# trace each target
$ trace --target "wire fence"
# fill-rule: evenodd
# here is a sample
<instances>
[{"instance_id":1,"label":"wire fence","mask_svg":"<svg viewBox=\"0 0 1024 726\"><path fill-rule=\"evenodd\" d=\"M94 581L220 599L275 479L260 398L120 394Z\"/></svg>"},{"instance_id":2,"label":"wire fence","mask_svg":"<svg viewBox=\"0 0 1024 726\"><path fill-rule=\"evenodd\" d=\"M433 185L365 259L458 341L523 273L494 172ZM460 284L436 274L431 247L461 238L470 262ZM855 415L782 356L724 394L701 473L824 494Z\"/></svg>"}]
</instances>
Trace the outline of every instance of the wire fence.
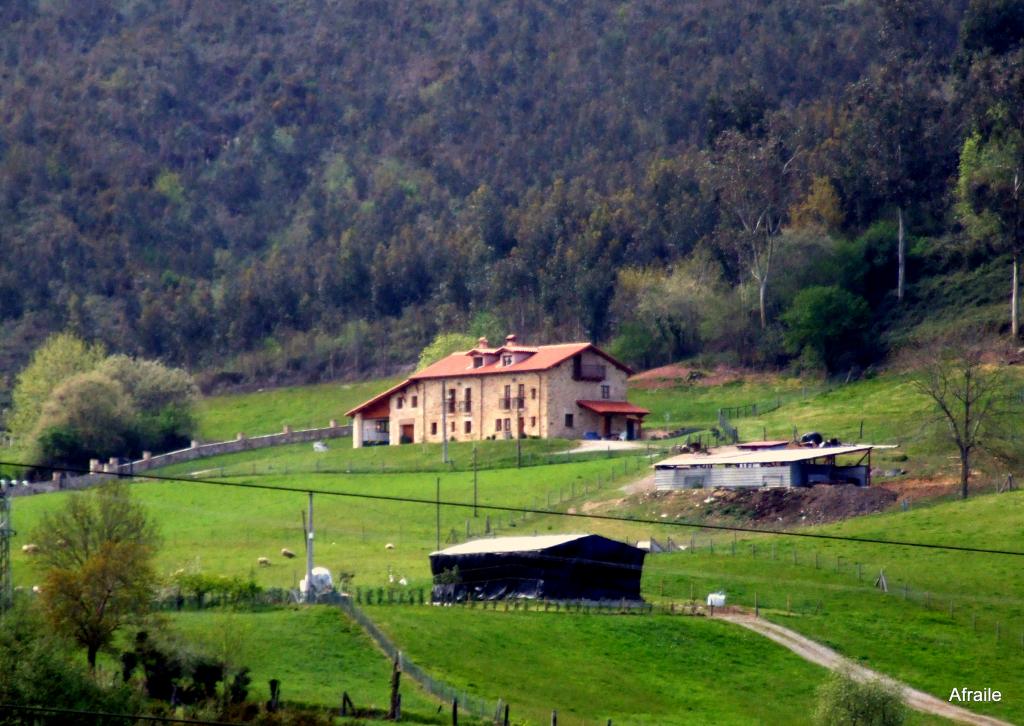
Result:
<instances>
[{"instance_id":1,"label":"wire fence","mask_svg":"<svg viewBox=\"0 0 1024 726\"><path fill-rule=\"evenodd\" d=\"M309 474L373 475L466 472L584 463L608 459L654 459L671 452L669 447L648 444L642 447L623 449L613 448L610 444L606 448L577 452L548 453L524 452L520 458L505 454L487 459L481 459L474 463L471 457L452 459L447 463L389 463L383 460L373 463L346 461L323 461L319 460L295 462L254 461L222 466L211 467L196 473L205 478L223 478Z\"/></svg>"},{"instance_id":2,"label":"wire fence","mask_svg":"<svg viewBox=\"0 0 1024 726\"><path fill-rule=\"evenodd\" d=\"M480 697L458 688L432 676L419 666L407 658L394 642L359 608L348 598L344 598L339 604L340 609L360 625L375 643L393 660L397 659L402 672L410 677L431 694L447 702L458 701L460 711L466 711L478 717L497 720L503 709L504 702L500 699L493 700Z\"/></svg>"},{"instance_id":3,"label":"wire fence","mask_svg":"<svg viewBox=\"0 0 1024 726\"><path fill-rule=\"evenodd\" d=\"M701 602L702 593L698 586L715 582L728 583L731 579L738 587L727 593L729 604L756 610L767 610L796 615L827 615L836 591L855 592L867 597L890 598L927 611L930 624L956 627L962 635L988 641L999 653L1024 655L1024 602L1011 597L985 596L976 592L953 592L925 587L886 573L883 568L850 556L799 547L795 544L700 535L695 533L687 540L674 541L670 538L661 542L651 537L652 552L674 552L723 558L745 558L751 561L772 562L791 567L813 569L839 578L840 582L799 583L788 589L783 583L783 577L773 583L767 569L754 580L765 584L741 583L741 578L713 570L706 575L690 578L689 593L677 591L663 579L650 584L648 588L669 601L674 597L680 602L669 606L674 610L683 610Z\"/></svg>"}]
</instances>

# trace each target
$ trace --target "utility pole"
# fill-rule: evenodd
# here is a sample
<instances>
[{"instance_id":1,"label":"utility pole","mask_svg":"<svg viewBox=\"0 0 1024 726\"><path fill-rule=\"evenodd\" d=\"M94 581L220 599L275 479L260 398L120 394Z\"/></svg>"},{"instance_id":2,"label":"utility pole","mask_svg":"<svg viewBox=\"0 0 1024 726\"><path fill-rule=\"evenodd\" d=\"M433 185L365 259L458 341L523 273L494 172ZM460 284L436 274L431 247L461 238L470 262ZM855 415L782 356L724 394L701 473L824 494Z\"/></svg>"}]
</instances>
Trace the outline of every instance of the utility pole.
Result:
<instances>
[{"instance_id":1,"label":"utility pole","mask_svg":"<svg viewBox=\"0 0 1024 726\"><path fill-rule=\"evenodd\" d=\"M448 464L448 438L447 415L448 401L446 387L446 381L442 378L441 385L442 427L442 464Z\"/></svg>"},{"instance_id":2,"label":"utility pole","mask_svg":"<svg viewBox=\"0 0 1024 726\"><path fill-rule=\"evenodd\" d=\"M473 516L478 517L477 503L478 501L478 487L477 464L477 449L474 443L473 450Z\"/></svg>"},{"instance_id":3,"label":"utility pole","mask_svg":"<svg viewBox=\"0 0 1024 726\"><path fill-rule=\"evenodd\" d=\"M436 477L436 482L436 551L440 551L441 537L440 533L441 519L440 492L440 477Z\"/></svg>"},{"instance_id":4,"label":"utility pole","mask_svg":"<svg viewBox=\"0 0 1024 726\"><path fill-rule=\"evenodd\" d=\"M7 480L3 478L0 482L0 612L6 611L11 605L13 601L13 583L11 573L10 548L10 541L15 532L11 529L11 503Z\"/></svg>"},{"instance_id":5,"label":"utility pole","mask_svg":"<svg viewBox=\"0 0 1024 726\"><path fill-rule=\"evenodd\" d=\"M307 586L306 599L307 603L312 603L315 599L312 577L314 554L313 550L314 546L313 493L308 491L308 529L306 533L306 580Z\"/></svg>"}]
</instances>

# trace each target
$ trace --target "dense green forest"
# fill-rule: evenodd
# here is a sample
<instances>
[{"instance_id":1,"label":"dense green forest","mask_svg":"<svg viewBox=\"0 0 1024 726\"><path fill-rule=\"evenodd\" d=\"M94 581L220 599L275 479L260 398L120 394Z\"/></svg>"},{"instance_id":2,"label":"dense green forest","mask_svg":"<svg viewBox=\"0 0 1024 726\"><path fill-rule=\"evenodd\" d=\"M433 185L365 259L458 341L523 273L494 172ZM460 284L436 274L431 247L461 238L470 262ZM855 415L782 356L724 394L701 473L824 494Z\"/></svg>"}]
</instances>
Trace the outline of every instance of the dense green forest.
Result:
<instances>
[{"instance_id":1,"label":"dense green forest","mask_svg":"<svg viewBox=\"0 0 1024 726\"><path fill-rule=\"evenodd\" d=\"M338 377L408 363L437 332L518 333L527 341L592 338L641 367L699 354L743 364L844 369L870 364L913 331L965 318L1010 334L1011 265L1024 232L1017 182L1024 148L1024 0L624 0L259 0L6 0L0 7L0 373L10 378L47 334L66 329L117 352L154 357L204 373L203 383Z\"/></svg>"}]
</instances>

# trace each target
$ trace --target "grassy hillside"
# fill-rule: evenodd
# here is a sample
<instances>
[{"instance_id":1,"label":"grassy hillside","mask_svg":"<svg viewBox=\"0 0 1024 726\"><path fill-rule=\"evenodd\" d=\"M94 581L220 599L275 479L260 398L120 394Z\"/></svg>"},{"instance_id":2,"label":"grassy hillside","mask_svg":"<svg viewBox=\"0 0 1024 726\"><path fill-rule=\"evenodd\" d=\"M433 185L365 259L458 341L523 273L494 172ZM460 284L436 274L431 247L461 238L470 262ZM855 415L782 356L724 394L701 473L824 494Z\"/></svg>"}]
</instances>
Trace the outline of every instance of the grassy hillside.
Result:
<instances>
[{"instance_id":1,"label":"grassy hillside","mask_svg":"<svg viewBox=\"0 0 1024 726\"><path fill-rule=\"evenodd\" d=\"M514 441L451 442L448 448L448 464L444 463L441 445L434 444L417 444L398 447L380 446L353 449L348 438L327 441L328 452L315 452L309 443L267 448L208 458L160 468L159 475L176 475L200 473L204 476L254 476L302 473L355 473L472 471L475 448L478 469L515 468L519 458L523 466L560 463L590 459L605 459L638 454L627 450L587 451L569 454L569 450L577 446L576 442L561 439L523 440L519 452ZM650 452L660 451L660 447L652 446Z\"/></svg>"},{"instance_id":2,"label":"grassy hillside","mask_svg":"<svg viewBox=\"0 0 1024 726\"><path fill-rule=\"evenodd\" d=\"M413 658L447 680L486 696L502 697L512 704L512 716L537 724L548 724L552 708L559 711L559 723L606 723L668 726L697 723L733 724L801 722L813 707L815 687L823 680L824 670L809 664L755 634L717 622L668 616L598 616L470 610L459 608L405 608L384 606L369 608L367 612L385 627Z\"/></svg>"},{"instance_id":3,"label":"grassy hillside","mask_svg":"<svg viewBox=\"0 0 1024 726\"><path fill-rule=\"evenodd\" d=\"M238 432L254 435L280 432L286 424L296 429L328 426L330 419L336 419L341 423L347 423L346 411L398 382L396 378L352 383L331 383L270 389L242 394L229 394L204 398L199 408L199 437L206 442L233 439Z\"/></svg>"},{"instance_id":4,"label":"grassy hillside","mask_svg":"<svg viewBox=\"0 0 1024 726\"><path fill-rule=\"evenodd\" d=\"M168 615L170 630L239 666L244 665L251 669L251 695L256 700L266 700L269 696L268 681L272 678L280 679L284 704L299 703L337 708L343 691L349 694L357 708L387 709L389 703L391 666L387 658L360 628L335 607L308 608L294 607L251 612L215 611L181 612ZM403 719L416 723L438 723L437 702L408 680L403 685Z\"/></svg>"},{"instance_id":5,"label":"grassy hillside","mask_svg":"<svg viewBox=\"0 0 1024 726\"><path fill-rule=\"evenodd\" d=\"M647 600L679 602L723 588L733 602L753 607L755 592L765 617L776 619L863 662L943 697L955 682L989 683L1009 694L1023 690L1024 587L1014 558L851 543L814 542L759 535L739 538L734 556L731 535L698 532L694 552L648 557L643 591ZM645 664L658 658L646 643L669 639L660 618L642 619L651 632L629 630L632 619L607 618L611 646L593 654L577 642L590 636L586 618L549 630L535 629L522 613L488 620L460 620L483 615L478 611L462 615L434 608L378 608L371 610L415 657L441 676L484 696L519 699L537 720L563 694L566 711L585 719L643 712L647 720L615 722L661 723L662 714L686 709ZM161 525L164 541L159 564L165 574L181 568L254 577L263 586L293 586L302 575L304 563L277 555L282 546L301 554L303 495L180 483L139 483L135 490ZM487 504L584 510L589 499L617 502L614 512L646 519L663 520L656 503L623 501L619 486L646 474L649 460L639 455L513 468L514 442L486 442L479 458L499 466L479 472L480 517L463 508L441 507L443 541L453 532L463 539L467 519L475 535L484 531L488 514L499 533L591 531L626 540L673 537L688 544L692 528L535 515L525 518L486 510ZM225 480L432 499L438 477L443 500L471 502L470 445L452 445L456 471L436 471L441 453L437 445L351 449L341 442L319 456L308 446L284 447L195 462L166 470L182 474L200 469ZM335 571L355 572L355 588L388 587L388 573L409 579L409 589L430 588L427 554L436 547L434 506L316 496L317 561ZM1023 492L920 506L822 527L823 532L1024 551L1024 534L1019 525L1024 503ZM842 435L865 419L865 438L903 435L921 415L920 404L903 378L881 378L807 396L788 382L789 401L762 419L740 419L742 428L764 425L772 432L796 425ZM628 662L645 672L636 693L597 698L584 678L558 691L557 666L539 668L517 686L513 669L487 665L488 658L514 660L522 650L588 674L582 663L600 663L593 672L616 671L613 662ZM18 584L31 584L34 575L20 549L42 512L61 503L61 494L15 500L15 574ZM785 721L788 705L762 705L755 695L714 714L716 722ZM661 391L661 403L687 411L712 410L716 388L695 391L684 387ZM907 468L921 466L943 455L925 435L906 436ZM715 688L702 680L690 696L695 718L706 718ZM525 441L526 457L554 457L568 442ZM1010 700L977 708L1013 720L1024 720L1024 708ZM741 384L727 388L721 399L733 405L765 389ZM443 638L461 645L429 653L424 644ZM883 567L892 591L887 596L872 586ZM296 669L303 700L317 689ZM196 613L194 631L219 628ZM752 694L781 687L764 679ZM256 568L258 556L272 557L272 567ZM793 693L792 703L806 702L807 694ZM566 650L550 656L550 641ZM450 655L473 650L472 660ZM695 671L681 660L680 674ZM702 630L697 640L719 636Z\"/></svg>"},{"instance_id":6,"label":"grassy hillside","mask_svg":"<svg viewBox=\"0 0 1024 726\"><path fill-rule=\"evenodd\" d=\"M253 577L264 586L294 586L304 573L304 562L280 558L279 550L285 547L303 553L302 514L306 507L305 494L240 489L207 484L169 483L137 483L135 491L158 523L164 537L158 564L166 574L182 568ZM427 554L436 547L435 508L431 505L316 496L315 510L317 560L334 571L356 572L355 584L374 587L386 584L388 568L409 579L414 587L429 585ZM484 532L489 514L493 529L518 532L586 526L582 523L538 522L536 517L522 518L487 511L486 504L540 508L564 498L564 506L579 505L586 491L608 487L609 480L635 476L647 459L636 456L529 467L480 471L478 478L479 516L474 518L471 508L441 507L442 544L453 530L464 539L467 519L476 535ZM473 477L467 472L404 474L368 474L286 473L282 467L254 478L261 483L287 487L305 487L334 491L434 499L439 478L443 500L473 502ZM20 550L44 511L60 505L66 493L16 499L14 569L19 582L31 582L30 564ZM273 557L273 567L256 568L259 556ZM246 474L233 480L254 480ZM395 544L395 550L384 550L387 543Z\"/></svg>"}]
</instances>

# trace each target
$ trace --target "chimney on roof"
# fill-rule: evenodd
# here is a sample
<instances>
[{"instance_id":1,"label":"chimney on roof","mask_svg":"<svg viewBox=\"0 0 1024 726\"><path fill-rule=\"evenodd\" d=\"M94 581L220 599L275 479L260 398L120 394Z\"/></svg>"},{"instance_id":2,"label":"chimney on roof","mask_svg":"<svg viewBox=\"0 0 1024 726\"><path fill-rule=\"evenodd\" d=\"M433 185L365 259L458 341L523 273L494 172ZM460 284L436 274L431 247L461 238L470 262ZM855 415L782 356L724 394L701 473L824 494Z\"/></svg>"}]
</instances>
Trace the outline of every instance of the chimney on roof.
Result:
<instances>
[{"instance_id":1,"label":"chimney on roof","mask_svg":"<svg viewBox=\"0 0 1024 726\"><path fill-rule=\"evenodd\" d=\"M513 333L506 336L505 341L505 346L512 346L516 344L517 340L517 336Z\"/></svg>"},{"instance_id":2,"label":"chimney on roof","mask_svg":"<svg viewBox=\"0 0 1024 726\"><path fill-rule=\"evenodd\" d=\"M482 336L482 337L478 338L477 345L480 348L486 348L489 346L488 339Z\"/></svg>"}]
</instances>

